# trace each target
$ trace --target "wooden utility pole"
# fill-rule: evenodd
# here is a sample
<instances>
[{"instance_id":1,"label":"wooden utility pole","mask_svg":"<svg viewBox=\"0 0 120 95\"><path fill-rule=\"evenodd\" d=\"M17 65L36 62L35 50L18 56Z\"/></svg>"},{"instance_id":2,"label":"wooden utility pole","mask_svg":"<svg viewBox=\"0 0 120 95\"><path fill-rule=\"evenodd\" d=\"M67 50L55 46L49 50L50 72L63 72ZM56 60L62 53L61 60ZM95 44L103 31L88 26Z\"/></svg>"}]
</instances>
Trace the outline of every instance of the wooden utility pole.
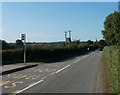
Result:
<instances>
[{"instance_id":1,"label":"wooden utility pole","mask_svg":"<svg viewBox=\"0 0 120 95\"><path fill-rule=\"evenodd\" d=\"M65 32L65 40L67 44L67 32L65 30L64 34Z\"/></svg>"},{"instance_id":2,"label":"wooden utility pole","mask_svg":"<svg viewBox=\"0 0 120 95\"><path fill-rule=\"evenodd\" d=\"M71 44L71 30L69 30L69 41Z\"/></svg>"}]
</instances>

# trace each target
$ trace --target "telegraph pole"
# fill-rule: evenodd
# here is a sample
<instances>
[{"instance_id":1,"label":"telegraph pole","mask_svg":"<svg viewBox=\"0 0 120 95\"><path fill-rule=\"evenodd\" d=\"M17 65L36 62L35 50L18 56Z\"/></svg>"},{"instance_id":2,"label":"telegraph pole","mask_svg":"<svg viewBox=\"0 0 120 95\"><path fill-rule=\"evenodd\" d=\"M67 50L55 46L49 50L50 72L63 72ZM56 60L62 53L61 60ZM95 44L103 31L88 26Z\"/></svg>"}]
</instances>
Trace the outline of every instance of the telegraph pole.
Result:
<instances>
[{"instance_id":1,"label":"telegraph pole","mask_svg":"<svg viewBox=\"0 0 120 95\"><path fill-rule=\"evenodd\" d=\"M69 37L71 40L71 30L69 30Z\"/></svg>"},{"instance_id":2,"label":"telegraph pole","mask_svg":"<svg viewBox=\"0 0 120 95\"><path fill-rule=\"evenodd\" d=\"M67 43L67 32L65 30L64 34L65 32L65 39Z\"/></svg>"},{"instance_id":3,"label":"telegraph pole","mask_svg":"<svg viewBox=\"0 0 120 95\"><path fill-rule=\"evenodd\" d=\"M71 44L71 30L69 30L69 40Z\"/></svg>"},{"instance_id":4,"label":"telegraph pole","mask_svg":"<svg viewBox=\"0 0 120 95\"><path fill-rule=\"evenodd\" d=\"M26 34L22 34L21 36L21 40L24 40L24 64L26 64Z\"/></svg>"}]
</instances>

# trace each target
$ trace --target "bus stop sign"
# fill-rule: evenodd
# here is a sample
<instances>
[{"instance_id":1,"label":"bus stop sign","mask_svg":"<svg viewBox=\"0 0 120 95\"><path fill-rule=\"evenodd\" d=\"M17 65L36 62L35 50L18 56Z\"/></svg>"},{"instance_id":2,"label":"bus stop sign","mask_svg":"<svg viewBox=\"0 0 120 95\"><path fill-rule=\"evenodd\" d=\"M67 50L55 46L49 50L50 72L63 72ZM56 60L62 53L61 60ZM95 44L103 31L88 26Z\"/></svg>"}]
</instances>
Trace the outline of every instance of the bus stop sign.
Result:
<instances>
[{"instance_id":1,"label":"bus stop sign","mask_svg":"<svg viewBox=\"0 0 120 95\"><path fill-rule=\"evenodd\" d=\"M25 40L25 34L22 34L21 36L21 40Z\"/></svg>"}]
</instances>

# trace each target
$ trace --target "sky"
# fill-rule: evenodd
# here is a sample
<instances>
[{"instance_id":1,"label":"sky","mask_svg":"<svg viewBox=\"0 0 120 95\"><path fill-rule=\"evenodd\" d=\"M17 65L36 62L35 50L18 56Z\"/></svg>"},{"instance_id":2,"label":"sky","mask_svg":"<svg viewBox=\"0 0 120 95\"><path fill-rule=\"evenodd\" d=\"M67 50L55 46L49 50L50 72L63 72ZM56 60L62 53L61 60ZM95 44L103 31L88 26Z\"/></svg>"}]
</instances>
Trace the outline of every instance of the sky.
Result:
<instances>
[{"instance_id":1,"label":"sky","mask_svg":"<svg viewBox=\"0 0 120 95\"><path fill-rule=\"evenodd\" d=\"M3 2L118 2L120 0L0 0Z\"/></svg>"},{"instance_id":2,"label":"sky","mask_svg":"<svg viewBox=\"0 0 120 95\"><path fill-rule=\"evenodd\" d=\"M66 31L67 31L71 30L72 40L78 40L84 41L91 40L95 41L96 39L101 40L99 39L103 39L101 32L104 28L104 21L107 16L112 13L113 13L118 10L118 3L116 2L3 2L2 5L2 27L0 27L0 30L2 34L2 39L8 42L14 42L18 39L21 39L21 34L26 34L27 38L27 42L52 42L63 41L65 40L64 33Z\"/></svg>"}]
</instances>

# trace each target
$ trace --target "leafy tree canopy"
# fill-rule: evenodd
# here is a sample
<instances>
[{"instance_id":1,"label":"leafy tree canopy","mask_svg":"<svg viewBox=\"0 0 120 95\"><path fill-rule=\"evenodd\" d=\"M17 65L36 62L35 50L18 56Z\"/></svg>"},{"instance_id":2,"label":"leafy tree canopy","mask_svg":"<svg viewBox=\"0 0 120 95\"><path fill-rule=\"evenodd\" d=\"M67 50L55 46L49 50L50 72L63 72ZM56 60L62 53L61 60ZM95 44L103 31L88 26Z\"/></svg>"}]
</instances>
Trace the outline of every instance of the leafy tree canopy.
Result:
<instances>
[{"instance_id":1,"label":"leafy tree canopy","mask_svg":"<svg viewBox=\"0 0 120 95\"><path fill-rule=\"evenodd\" d=\"M106 46L107 45L105 41L106 40L100 40L99 43L100 46Z\"/></svg>"},{"instance_id":2,"label":"leafy tree canopy","mask_svg":"<svg viewBox=\"0 0 120 95\"><path fill-rule=\"evenodd\" d=\"M22 40L18 40L20 39L16 40L16 45L18 45L22 46L23 44Z\"/></svg>"},{"instance_id":3,"label":"leafy tree canopy","mask_svg":"<svg viewBox=\"0 0 120 95\"><path fill-rule=\"evenodd\" d=\"M89 44L93 44L93 41L89 40L86 42Z\"/></svg>"},{"instance_id":4,"label":"leafy tree canopy","mask_svg":"<svg viewBox=\"0 0 120 95\"><path fill-rule=\"evenodd\" d=\"M102 31L103 37L104 37L106 42L107 42L108 45L116 45L120 44L120 13L116 12L114 12L114 13L107 16L104 23L104 29L106 29Z\"/></svg>"},{"instance_id":5,"label":"leafy tree canopy","mask_svg":"<svg viewBox=\"0 0 120 95\"><path fill-rule=\"evenodd\" d=\"M6 49L10 48L10 45L4 40L0 40L0 45L1 43L2 47L1 49Z\"/></svg>"}]
</instances>

